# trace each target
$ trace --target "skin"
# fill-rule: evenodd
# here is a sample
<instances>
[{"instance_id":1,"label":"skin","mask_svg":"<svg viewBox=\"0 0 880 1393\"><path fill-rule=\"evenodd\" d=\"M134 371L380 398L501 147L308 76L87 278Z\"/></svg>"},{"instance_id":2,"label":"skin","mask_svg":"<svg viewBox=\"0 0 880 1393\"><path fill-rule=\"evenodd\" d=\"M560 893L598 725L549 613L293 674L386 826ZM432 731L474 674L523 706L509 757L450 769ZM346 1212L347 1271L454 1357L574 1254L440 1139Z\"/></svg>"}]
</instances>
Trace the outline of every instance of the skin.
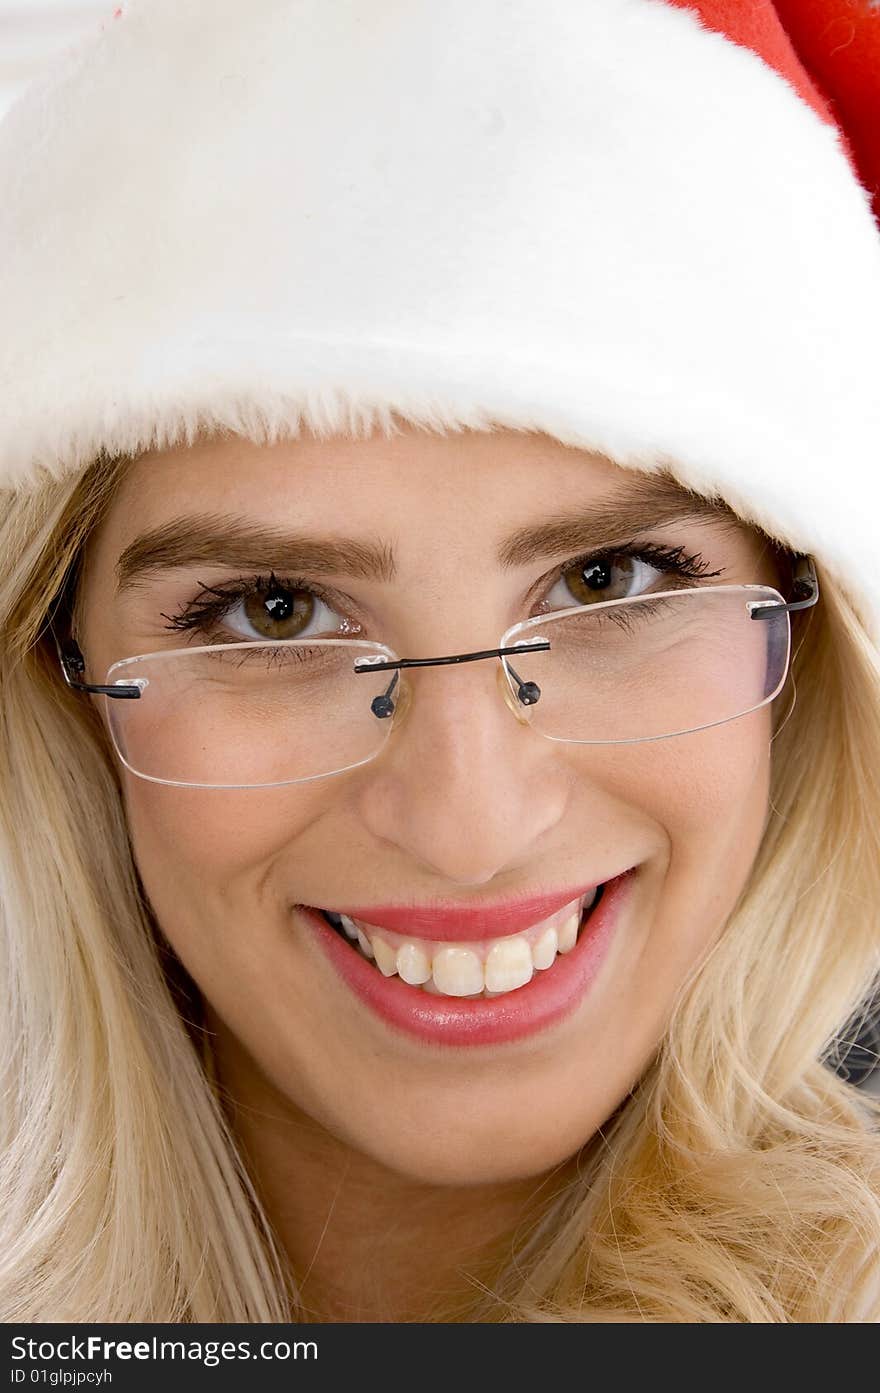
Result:
<instances>
[{"instance_id":1,"label":"skin","mask_svg":"<svg viewBox=\"0 0 880 1393\"><path fill-rule=\"evenodd\" d=\"M470 1290L460 1270L480 1271L623 1101L654 1055L679 988L722 931L752 868L768 816L771 733L780 701L728 724L672 740L611 747L551 743L518 724L498 693L495 662L421 670L406 721L374 762L327 780L255 791L184 789L147 782L119 768L136 865L157 922L203 995L220 1087L271 1219L290 1257L311 1319L419 1319L435 1297L452 1300ZM496 546L510 531L603 495L630 475L607 460L539 436L504 431L436 436L408 430L392 440L297 440L263 448L236 439L155 453L135 460L86 551L79 639L92 683L118 658L187 642L162 627L204 585L232 580L241 569L203 565L155 578L121 601L114 599L116 559L136 534L184 510L222 510L299 529L386 540L398 555L398 577L389 585L342 576L316 579L356 600L366 633L410 657L490 648L546 594L567 605L556 558L504 573L494 560ZM493 1047L442 1049L409 1040L386 1027L339 979L291 907L417 899L488 900L590 881L638 863L633 895L598 978L572 1015L536 1037ZM758 533L704 521L659 527L650 538L700 552L722 574L709 583L781 583ZM239 609L235 638L256 637ZM660 581L646 570L641 589Z\"/></svg>"}]
</instances>

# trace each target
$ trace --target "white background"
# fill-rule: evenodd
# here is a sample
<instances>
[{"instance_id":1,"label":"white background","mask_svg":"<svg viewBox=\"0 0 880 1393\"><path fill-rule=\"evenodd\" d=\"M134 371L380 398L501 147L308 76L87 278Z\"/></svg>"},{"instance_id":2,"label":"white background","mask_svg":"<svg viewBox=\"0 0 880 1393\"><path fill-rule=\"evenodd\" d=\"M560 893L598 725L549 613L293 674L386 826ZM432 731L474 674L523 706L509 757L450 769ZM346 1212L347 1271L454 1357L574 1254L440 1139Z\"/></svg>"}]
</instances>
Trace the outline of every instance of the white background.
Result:
<instances>
[{"instance_id":1,"label":"white background","mask_svg":"<svg viewBox=\"0 0 880 1393\"><path fill-rule=\"evenodd\" d=\"M0 0L0 120L12 101L31 79L51 64L53 57L71 43L97 30L110 18L121 1L123 9L125 0L58 0Z\"/></svg>"}]
</instances>

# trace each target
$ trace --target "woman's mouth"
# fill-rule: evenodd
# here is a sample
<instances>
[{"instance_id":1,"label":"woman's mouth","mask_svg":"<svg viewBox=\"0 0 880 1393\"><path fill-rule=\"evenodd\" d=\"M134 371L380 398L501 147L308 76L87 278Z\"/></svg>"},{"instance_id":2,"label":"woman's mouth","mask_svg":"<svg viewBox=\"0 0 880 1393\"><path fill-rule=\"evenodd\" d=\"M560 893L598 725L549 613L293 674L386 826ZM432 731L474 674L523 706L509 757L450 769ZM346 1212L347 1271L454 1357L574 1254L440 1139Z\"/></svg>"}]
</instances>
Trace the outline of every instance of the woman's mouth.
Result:
<instances>
[{"instance_id":1,"label":"woman's mouth","mask_svg":"<svg viewBox=\"0 0 880 1393\"><path fill-rule=\"evenodd\" d=\"M441 942L373 927L329 911L299 904L294 910L312 931L328 962L357 999L391 1029L435 1046L494 1045L537 1033L571 1013L582 1000L604 960L622 910L629 901L638 867L633 867L531 928L503 936L463 942Z\"/></svg>"},{"instance_id":2,"label":"woman's mouth","mask_svg":"<svg viewBox=\"0 0 880 1393\"><path fill-rule=\"evenodd\" d=\"M572 951L581 931L601 897L605 887L600 885L534 926L514 934L464 943L441 942L391 932L331 911L319 910L329 925L385 977L399 976L403 981L430 994L454 997L476 997L491 998L506 994L527 984L536 972L551 970L559 955Z\"/></svg>"}]
</instances>

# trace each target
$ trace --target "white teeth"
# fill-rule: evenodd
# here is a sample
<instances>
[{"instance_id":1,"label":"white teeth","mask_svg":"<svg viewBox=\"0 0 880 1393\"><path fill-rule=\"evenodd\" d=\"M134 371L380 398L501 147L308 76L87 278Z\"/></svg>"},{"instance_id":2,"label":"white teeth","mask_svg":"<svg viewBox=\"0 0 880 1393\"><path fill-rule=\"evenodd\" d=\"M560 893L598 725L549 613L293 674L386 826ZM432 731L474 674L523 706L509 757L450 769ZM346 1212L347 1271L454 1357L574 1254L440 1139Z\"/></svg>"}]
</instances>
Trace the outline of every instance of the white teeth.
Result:
<instances>
[{"instance_id":1,"label":"white teeth","mask_svg":"<svg viewBox=\"0 0 880 1393\"><path fill-rule=\"evenodd\" d=\"M485 966L485 988L495 992L511 991L530 981L533 974L533 951L527 941L518 935L495 943L487 956Z\"/></svg>"},{"instance_id":2,"label":"white teeth","mask_svg":"<svg viewBox=\"0 0 880 1393\"><path fill-rule=\"evenodd\" d=\"M364 925L344 914L333 915L349 939L358 943L363 954L373 961L386 978L398 974L404 982L421 988L430 994L460 997L484 996L493 997L515 990L529 982L536 970L545 971L552 967L558 953L568 953L574 948L584 912L592 907L598 894L598 887L594 892L519 934L467 943L450 943L414 938Z\"/></svg>"},{"instance_id":3,"label":"white teeth","mask_svg":"<svg viewBox=\"0 0 880 1393\"><path fill-rule=\"evenodd\" d=\"M421 985L430 981L432 973L431 960L426 951L418 944L411 942L406 942L397 950L397 972L404 981L412 985Z\"/></svg>"},{"instance_id":4,"label":"white teeth","mask_svg":"<svg viewBox=\"0 0 880 1393\"><path fill-rule=\"evenodd\" d=\"M441 993L453 996L475 995L483 991L484 985L483 966L475 951L461 946L446 946L433 956L432 973L435 985Z\"/></svg>"},{"instance_id":5,"label":"white teeth","mask_svg":"<svg viewBox=\"0 0 880 1393\"><path fill-rule=\"evenodd\" d=\"M376 963L384 976L391 976L398 972L398 951L385 942L381 936L376 935L372 942Z\"/></svg>"},{"instance_id":6,"label":"white teeth","mask_svg":"<svg viewBox=\"0 0 880 1393\"><path fill-rule=\"evenodd\" d=\"M532 946L532 957L535 968L543 970L552 966L558 952L558 937L556 927L550 926L542 933L540 937Z\"/></svg>"},{"instance_id":7,"label":"white teeth","mask_svg":"<svg viewBox=\"0 0 880 1393\"><path fill-rule=\"evenodd\" d=\"M575 945L581 916L581 912L575 912L558 928L558 952L567 954Z\"/></svg>"}]
</instances>

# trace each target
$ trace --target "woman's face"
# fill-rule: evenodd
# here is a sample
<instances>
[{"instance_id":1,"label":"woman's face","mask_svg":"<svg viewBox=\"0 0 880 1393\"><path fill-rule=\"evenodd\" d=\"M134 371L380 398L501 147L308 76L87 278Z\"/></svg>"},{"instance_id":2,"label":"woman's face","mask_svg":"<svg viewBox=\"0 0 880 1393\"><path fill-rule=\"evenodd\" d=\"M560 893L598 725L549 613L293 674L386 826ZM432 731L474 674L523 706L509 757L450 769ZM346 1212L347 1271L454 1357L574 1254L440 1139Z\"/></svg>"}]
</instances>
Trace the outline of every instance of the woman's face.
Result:
<instances>
[{"instance_id":1,"label":"woman's face","mask_svg":"<svg viewBox=\"0 0 880 1393\"><path fill-rule=\"evenodd\" d=\"M267 788L198 789L148 782L119 764L135 861L156 919L206 1000L220 1071L235 1093L265 1100L326 1130L336 1141L408 1178L465 1185L536 1176L571 1156L614 1111L651 1061L682 983L720 934L750 874L767 817L773 705L687 736L614 746L553 742L518 721L501 693L498 659L406 670L412 700L377 759L331 777ZM606 569L574 560L595 549L601 504L630 502L647 477L543 437L506 431L439 436L407 430L394 439L293 441L261 448L237 439L156 453L134 461L86 553L79 638L90 682L103 682L109 665L123 657L198 643L321 636L378 639L404 657L432 657L495 648L506 628L539 613L672 586L676 580L648 561L613 560ZM336 909L399 906L485 906L557 892L562 903L630 868L598 953L587 934L507 996L454 995L473 982L472 940L423 930L387 935L393 954L405 944L411 978L444 954L443 993L382 972L356 945L297 906ZM169 542L173 520L210 516L260 527L380 549L387 563L382 577L354 564L320 573L292 567L283 549L199 548L188 563ZM705 584L783 583L757 533L720 515L622 528L615 540L669 545L701 558ZM207 592L272 572L299 587L236 602L205 634L170 623ZM498 557L512 535L581 512L580 540L548 536L530 559L521 548L510 565ZM117 593L117 562L139 537L166 529L151 563ZM497 922L475 947L481 965L509 932ZM357 960L359 991L339 965ZM302 588L311 583L322 593L321 605Z\"/></svg>"}]
</instances>

